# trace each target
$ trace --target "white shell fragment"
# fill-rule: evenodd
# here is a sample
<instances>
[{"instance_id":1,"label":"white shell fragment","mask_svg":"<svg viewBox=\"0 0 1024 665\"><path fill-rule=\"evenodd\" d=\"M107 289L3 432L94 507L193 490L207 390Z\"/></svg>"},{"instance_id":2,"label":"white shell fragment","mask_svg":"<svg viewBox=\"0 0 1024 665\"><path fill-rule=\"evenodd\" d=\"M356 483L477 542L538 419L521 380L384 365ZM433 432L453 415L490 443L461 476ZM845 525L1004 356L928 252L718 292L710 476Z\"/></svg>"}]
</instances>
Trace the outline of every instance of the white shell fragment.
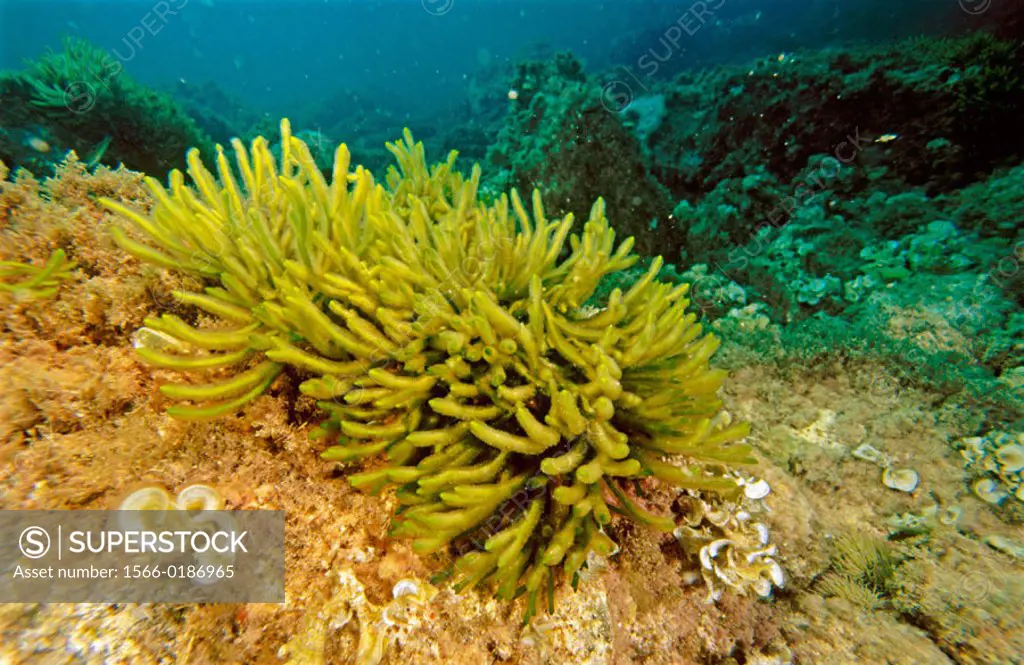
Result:
<instances>
[{"instance_id":1,"label":"white shell fragment","mask_svg":"<svg viewBox=\"0 0 1024 665\"><path fill-rule=\"evenodd\" d=\"M995 480L988 478L984 478L975 482L972 487L974 494L987 503L995 505L1001 503L1006 496L1006 493L1000 489L999 485Z\"/></svg>"},{"instance_id":2,"label":"white shell fragment","mask_svg":"<svg viewBox=\"0 0 1024 665\"><path fill-rule=\"evenodd\" d=\"M405 596L414 595L418 595L420 591L418 583L414 580L410 579L402 579L393 586L392 594L395 599Z\"/></svg>"},{"instance_id":3,"label":"white shell fragment","mask_svg":"<svg viewBox=\"0 0 1024 665\"><path fill-rule=\"evenodd\" d=\"M725 506L715 503L709 504L701 501L691 508L684 523L677 526L672 532L688 555L696 554L700 564L697 576L688 576L688 582L699 576L707 586L706 603L714 603L721 597L724 589L733 589L741 594L752 592L763 597L769 596L773 587L780 587L784 577L781 567L775 561L777 547L770 543L769 527L757 519L760 513L770 512L764 503L751 502L742 510L737 505ZM767 481L749 478L736 478L742 488L752 488L752 497L761 498L770 491Z\"/></svg>"},{"instance_id":4,"label":"white shell fragment","mask_svg":"<svg viewBox=\"0 0 1024 665\"><path fill-rule=\"evenodd\" d=\"M887 456L882 452L869 444L862 444L852 451L852 456L857 459L869 462L874 463L880 466L886 466L889 462Z\"/></svg>"},{"instance_id":5,"label":"white shell fragment","mask_svg":"<svg viewBox=\"0 0 1024 665\"><path fill-rule=\"evenodd\" d=\"M136 490L122 500L117 510L130 512L119 512L117 519L120 529L127 531L160 530L169 517L167 512L175 508L172 498L163 488L150 486Z\"/></svg>"},{"instance_id":6,"label":"white shell fragment","mask_svg":"<svg viewBox=\"0 0 1024 665\"><path fill-rule=\"evenodd\" d=\"M763 578L759 578L754 583L754 589L756 594L760 597L764 598L770 596L772 589L772 585L770 581Z\"/></svg>"},{"instance_id":7,"label":"white shell fragment","mask_svg":"<svg viewBox=\"0 0 1024 665\"><path fill-rule=\"evenodd\" d=\"M755 481L746 483L744 487L745 496L749 499L762 499L770 493L771 489L769 484L764 479L760 479Z\"/></svg>"},{"instance_id":8,"label":"white shell fragment","mask_svg":"<svg viewBox=\"0 0 1024 665\"><path fill-rule=\"evenodd\" d=\"M137 330L132 336L132 342L135 349L143 348L156 351L162 351L170 349L179 350L185 348L181 341L165 333L145 327Z\"/></svg>"},{"instance_id":9,"label":"white shell fragment","mask_svg":"<svg viewBox=\"0 0 1024 665\"><path fill-rule=\"evenodd\" d=\"M216 491L207 485L197 484L186 487L180 491L175 502L177 508L181 510L194 511L219 510L223 508L223 501Z\"/></svg>"},{"instance_id":10,"label":"white shell fragment","mask_svg":"<svg viewBox=\"0 0 1024 665\"><path fill-rule=\"evenodd\" d=\"M1010 496L1024 504L1024 430L1019 431L991 431L983 437L968 437L960 440L957 445L966 462L967 472L976 479L971 486L974 494L990 505L999 505Z\"/></svg>"},{"instance_id":11,"label":"white shell fragment","mask_svg":"<svg viewBox=\"0 0 1024 665\"><path fill-rule=\"evenodd\" d=\"M985 543L997 550L1018 559L1024 559L1024 545L1007 537L999 535L990 535L983 539Z\"/></svg>"},{"instance_id":12,"label":"white shell fragment","mask_svg":"<svg viewBox=\"0 0 1024 665\"><path fill-rule=\"evenodd\" d=\"M170 496L164 489L157 487L144 487L132 493L123 500L118 509L127 511L144 510L168 510L173 508Z\"/></svg>"},{"instance_id":13,"label":"white shell fragment","mask_svg":"<svg viewBox=\"0 0 1024 665\"><path fill-rule=\"evenodd\" d=\"M917 487L919 483L919 476L917 472L912 469L895 469L890 467L883 470L882 479L883 484L892 489L908 493L913 492Z\"/></svg>"},{"instance_id":14,"label":"white shell fragment","mask_svg":"<svg viewBox=\"0 0 1024 665\"><path fill-rule=\"evenodd\" d=\"M708 547L708 555L712 558L717 557L722 548L728 545L733 545L732 541L728 539L719 539L712 542Z\"/></svg>"},{"instance_id":15,"label":"white shell fragment","mask_svg":"<svg viewBox=\"0 0 1024 665\"><path fill-rule=\"evenodd\" d=\"M1016 444L1010 444L999 448L996 452L996 456L1003 471L1008 472L1016 472L1024 470L1024 446Z\"/></svg>"},{"instance_id":16,"label":"white shell fragment","mask_svg":"<svg viewBox=\"0 0 1024 665\"><path fill-rule=\"evenodd\" d=\"M962 513L962 507L955 505L947 507L944 511L943 509L939 519L942 524L947 526L955 524L959 519Z\"/></svg>"},{"instance_id":17,"label":"white shell fragment","mask_svg":"<svg viewBox=\"0 0 1024 665\"><path fill-rule=\"evenodd\" d=\"M729 523L733 516L728 512L724 510L716 510L714 511L708 511L705 515L706 519L714 525L718 527L722 527Z\"/></svg>"}]
</instances>

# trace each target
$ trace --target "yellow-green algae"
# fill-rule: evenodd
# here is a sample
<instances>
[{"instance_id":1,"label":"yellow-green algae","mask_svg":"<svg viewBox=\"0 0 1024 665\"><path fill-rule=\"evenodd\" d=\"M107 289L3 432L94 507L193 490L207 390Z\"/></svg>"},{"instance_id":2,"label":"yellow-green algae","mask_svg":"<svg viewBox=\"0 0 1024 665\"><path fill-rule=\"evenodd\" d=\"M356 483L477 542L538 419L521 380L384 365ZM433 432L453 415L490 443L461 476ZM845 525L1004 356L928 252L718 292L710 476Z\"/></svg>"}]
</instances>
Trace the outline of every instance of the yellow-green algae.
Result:
<instances>
[{"instance_id":1,"label":"yellow-green algae","mask_svg":"<svg viewBox=\"0 0 1024 665\"><path fill-rule=\"evenodd\" d=\"M68 278L75 267L74 263L68 261L63 250L59 249L52 253L44 266L40 267L29 264L7 261L0 261L0 292L5 292L29 299L43 299L53 297L62 283Z\"/></svg>"},{"instance_id":2,"label":"yellow-green algae","mask_svg":"<svg viewBox=\"0 0 1024 665\"><path fill-rule=\"evenodd\" d=\"M617 245L599 198L580 234L570 234L574 218L547 219L536 191L529 211L515 191L488 205L478 200L479 166L467 178L453 169L456 153L429 169L422 148L406 129L404 140L387 145L397 161L382 186L362 167L351 168L348 147L338 146L330 183L317 168L308 148L283 120L280 160L261 136L248 148L234 140L235 166L218 146L217 178L204 167L195 149L187 156L193 189L178 170L171 173L169 187L147 178L156 204L148 217L108 199L102 204L133 222L149 239L144 245L117 229L116 240L125 250L144 260L205 279L209 285L202 293L176 293L177 298L225 322L220 328L196 328L170 313L148 319L146 327L175 342L160 348L139 347L141 358L158 367L220 374L206 383L164 385L164 394L183 403L169 409L178 418L199 419L230 414L265 391L282 370L302 375L301 391L318 399L328 417L312 435L326 442L325 459L345 462L384 455L385 460L349 477L354 486L375 492L397 485L398 508L392 534L411 539L416 552L448 554L457 590L487 583L503 599L528 594L527 616L534 614L539 591L550 591L560 573L573 580L591 553L607 554L616 547L604 530L614 511L668 533L675 521L641 507L639 480L649 476L684 489L736 499L740 491L730 466L754 462L749 446L735 443L749 432L747 424L725 424L717 392L727 374L708 368L718 343L688 312L687 287L658 282L661 259L629 291L613 290L601 308L583 308L604 276L634 264L632 237Z\"/></svg>"}]
</instances>

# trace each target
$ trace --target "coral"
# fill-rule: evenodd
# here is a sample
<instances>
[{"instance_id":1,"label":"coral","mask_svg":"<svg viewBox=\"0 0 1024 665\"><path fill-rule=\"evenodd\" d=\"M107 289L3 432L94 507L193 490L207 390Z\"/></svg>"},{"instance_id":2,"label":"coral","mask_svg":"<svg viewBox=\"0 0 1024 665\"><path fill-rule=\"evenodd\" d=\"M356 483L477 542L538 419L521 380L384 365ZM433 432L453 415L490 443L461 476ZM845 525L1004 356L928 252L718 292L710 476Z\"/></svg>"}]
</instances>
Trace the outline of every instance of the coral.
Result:
<instances>
[{"instance_id":1,"label":"coral","mask_svg":"<svg viewBox=\"0 0 1024 665\"><path fill-rule=\"evenodd\" d=\"M862 196L841 201L838 207L841 214L848 219L864 218L876 233L886 238L896 238L915 231L923 220L934 219L942 214L935 200L927 197L922 190L914 189L890 195L883 191L865 192L866 196Z\"/></svg>"},{"instance_id":2,"label":"coral","mask_svg":"<svg viewBox=\"0 0 1024 665\"><path fill-rule=\"evenodd\" d=\"M841 283L839 279L827 273L824 277L816 277L809 279L795 279L791 284L796 295L796 301L802 304L817 305L828 297L835 297L841 290Z\"/></svg>"},{"instance_id":3,"label":"coral","mask_svg":"<svg viewBox=\"0 0 1024 665\"><path fill-rule=\"evenodd\" d=\"M733 252L734 261L723 266L721 270L741 283L750 283L778 313L778 318L789 320L823 310L834 312L842 307L843 280L853 269L848 253L859 245L860 234L850 232L835 215L828 215L823 208L815 206L801 209L793 220L777 231L766 225L748 245Z\"/></svg>"},{"instance_id":4,"label":"coral","mask_svg":"<svg viewBox=\"0 0 1024 665\"><path fill-rule=\"evenodd\" d=\"M675 279L665 280L691 283L690 297L706 317L717 318L724 315L728 312L747 305L747 293L740 285L720 272L711 271L707 264L695 264Z\"/></svg>"},{"instance_id":5,"label":"coral","mask_svg":"<svg viewBox=\"0 0 1024 665\"><path fill-rule=\"evenodd\" d=\"M158 249L116 231L120 246L144 260L219 282L202 293L176 292L176 298L226 322L217 328L195 328L173 314L147 319L146 326L163 344L138 348L141 358L155 366L181 370L233 372L204 384L165 384L160 390L171 399L193 402L169 409L178 418L203 419L231 413L267 390L284 368L307 375L299 390L317 399L330 416L312 436L330 444L323 458L345 462L386 454L387 462L349 477L354 486L374 491L398 484L394 535L410 538L417 553L449 553L457 590L487 582L508 600L526 591L531 616L540 592L552 589L560 570L573 579L592 552L607 553L615 546L604 531L614 510L665 532L674 529L674 519L647 511L633 499L632 482L647 475L684 489L736 498L742 486L728 468L753 462L749 446L732 443L746 435L749 425L720 419L717 391L726 375L707 366L718 342L687 314L687 287L659 283L660 258L629 291L613 290L603 308L582 307L605 275L632 265L631 238L617 246L599 199L580 235L568 236L574 218L548 220L536 190L529 213L515 191L489 206L478 201L479 168L468 179L451 169L456 155L428 170L423 149L410 135L388 147L399 163L381 187L362 166L350 171L347 147L337 147L332 184L326 182L306 147L282 121L282 163L277 167L265 140L235 144L241 188L222 149L218 154L219 185L192 150L188 169L198 191L186 189L182 173L172 171L170 193L152 177L146 181L158 203L148 218L108 198L102 203L135 223Z\"/></svg>"},{"instance_id":6,"label":"coral","mask_svg":"<svg viewBox=\"0 0 1024 665\"><path fill-rule=\"evenodd\" d=\"M867 292L881 286L903 281L913 276L928 273L939 275L960 274L978 266L984 256L1000 251L999 240L980 241L975 234L962 234L954 223L946 220L937 220L923 226L915 232L907 234L897 240L886 240L870 244L861 249L859 256L869 262L860 267L861 275L846 284L847 298L852 302L862 299ZM893 201L901 197L894 197L889 201Z\"/></svg>"},{"instance_id":7,"label":"coral","mask_svg":"<svg viewBox=\"0 0 1024 665\"><path fill-rule=\"evenodd\" d=\"M958 194L931 199L920 190L898 193L849 191L841 173L803 201L789 200L794 207L774 225L765 223L745 238L742 233L749 215L773 218L786 207L780 203L767 215L773 197L781 197L784 190L776 185L767 198L759 198L759 187L766 184L772 190L770 178L749 176L724 182L694 205L682 201L672 217L687 233L688 257L709 256L710 276L694 283L691 297L698 303L715 298L699 298L716 281L733 280L747 292L747 301L762 300L770 307L772 320L790 321L823 312L859 319L875 306L867 301L933 302L937 290L956 291L964 313L950 312L946 318L956 326L970 322L972 336L979 328L971 319L998 314L1011 303L1000 303L990 287L965 283L975 273L986 273L988 282L1001 288L1010 299L1017 296L1024 271L1016 270L1016 246L1011 246L1007 229L1019 205L1019 172L1000 173ZM988 353L994 360L1012 352L1011 335L993 335L1000 348ZM804 176L788 185L792 189L812 180L819 155L813 157ZM761 183L748 189L746 181ZM982 298L996 298L990 303L981 303ZM994 327L993 320L980 327Z\"/></svg>"},{"instance_id":8,"label":"coral","mask_svg":"<svg viewBox=\"0 0 1024 665\"><path fill-rule=\"evenodd\" d=\"M979 263L978 248L974 239L961 234L954 223L944 220L931 222L924 228L907 240L908 266L915 271L925 271L937 274L953 274L965 272Z\"/></svg>"}]
</instances>

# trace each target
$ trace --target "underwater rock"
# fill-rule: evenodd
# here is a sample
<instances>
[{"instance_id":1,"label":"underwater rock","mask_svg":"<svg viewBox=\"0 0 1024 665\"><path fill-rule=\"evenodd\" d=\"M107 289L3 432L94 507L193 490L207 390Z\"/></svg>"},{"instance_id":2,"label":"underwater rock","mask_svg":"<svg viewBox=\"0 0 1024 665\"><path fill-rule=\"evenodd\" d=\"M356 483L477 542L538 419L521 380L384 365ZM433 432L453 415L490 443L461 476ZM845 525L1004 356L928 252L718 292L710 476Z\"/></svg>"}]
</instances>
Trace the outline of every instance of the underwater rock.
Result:
<instances>
[{"instance_id":1,"label":"underwater rock","mask_svg":"<svg viewBox=\"0 0 1024 665\"><path fill-rule=\"evenodd\" d=\"M1024 560L1024 543L1001 535L989 535L984 538L984 542L999 551L1009 555L1018 560Z\"/></svg>"},{"instance_id":2,"label":"underwater rock","mask_svg":"<svg viewBox=\"0 0 1024 665\"><path fill-rule=\"evenodd\" d=\"M667 183L674 193L698 192L711 183L742 176L749 169L762 167L783 181L791 180L813 154L833 151L847 162L885 165L888 178L941 191L968 184L974 176L1024 152L1024 142L1018 135L1010 138L999 128L1013 126L1014 110L1024 105L1024 79L1016 43L979 32L956 38L917 37L895 44L802 53L781 58L768 56L746 65L723 66L711 71L683 72L666 93L667 116L657 135L660 144L654 152L656 164L679 178ZM702 164L689 171L680 171L673 160L687 151L702 155ZM805 120L826 118L831 130L823 133L821 124Z\"/></svg>"},{"instance_id":3,"label":"underwater rock","mask_svg":"<svg viewBox=\"0 0 1024 665\"><path fill-rule=\"evenodd\" d=\"M39 59L27 62L26 70L0 78L0 94L6 102L0 107L0 128L42 127L63 150L51 150L52 166L62 160L68 150L73 150L90 165L101 163L115 166L121 164L155 177L163 177L173 168L185 168L185 152L191 147L201 147L207 155L213 154L213 142L172 97L140 84L126 73L122 60L84 40L71 38L65 40L63 52L50 51ZM0 132L0 160L17 160L17 155L8 150Z\"/></svg>"},{"instance_id":4,"label":"underwater rock","mask_svg":"<svg viewBox=\"0 0 1024 665\"><path fill-rule=\"evenodd\" d=\"M635 236L638 252L675 258L680 248L680 240L668 220L672 205L667 191L649 171L640 142L634 133L624 122L630 111L632 99L620 105L611 102L597 79L584 73L581 62L570 54L558 54L551 60L518 63L510 86L519 92L509 103L509 110L495 144L488 149L487 158L495 172L502 170L498 192L512 187L527 192L544 183L543 200L547 209L558 214L573 213L579 218L586 218L593 201L600 196L605 200L609 216L621 236ZM657 123L657 103L638 105L646 118L642 124L653 132ZM659 233L650 233L650 225L657 220Z\"/></svg>"}]
</instances>

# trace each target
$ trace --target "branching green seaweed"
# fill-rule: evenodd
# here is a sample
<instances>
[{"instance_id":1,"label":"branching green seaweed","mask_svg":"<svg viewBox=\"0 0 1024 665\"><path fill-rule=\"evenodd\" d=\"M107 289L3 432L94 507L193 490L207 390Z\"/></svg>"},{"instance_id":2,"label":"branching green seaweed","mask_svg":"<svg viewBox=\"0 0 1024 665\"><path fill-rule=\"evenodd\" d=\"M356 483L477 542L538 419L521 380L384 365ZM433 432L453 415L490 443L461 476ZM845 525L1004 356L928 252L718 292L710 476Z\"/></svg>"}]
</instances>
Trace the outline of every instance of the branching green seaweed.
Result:
<instances>
[{"instance_id":1,"label":"branching green seaweed","mask_svg":"<svg viewBox=\"0 0 1024 665\"><path fill-rule=\"evenodd\" d=\"M64 52L49 51L36 61L28 61L25 80L33 89L32 103L40 109L64 114L68 113L69 95L68 88L74 84L87 85L98 94L114 95L111 85L122 66L108 54L84 40L66 37L63 42Z\"/></svg>"},{"instance_id":2,"label":"branching green seaweed","mask_svg":"<svg viewBox=\"0 0 1024 665\"><path fill-rule=\"evenodd\" d=\"M607 554L616 547L604 530L614 510L667 533L675 522L641 507L634 481L649 476L684 489L736 497L740 491L730 467L753 462L750 447L734 442L749 433L747 424L724 425L716 394L726 375L707 364L718 343L686 311L688 286L659 283L660 258L627 292L613 290L602 308L583 307L603 277L634 264L632 237L616 247L601 199L595 203L581 235L570 235L573 216L549 221L535 191L530 212L515 191L489 206L478 199L479 167L467 178L453 169L456 154L430 169L410 133L388 147L398 162L382 186L361 166L352 170L346 145L336 150L332 182L326 181L307 149L283 120L280 164L261 136L248 148L234 141L238 179L223 149L217 149L218 182L193 150L187 157L194 190L179 171L171 172L169 190L152 178L146 179L157 204L148 218L109 199L102 204L133 222L149 237L145 245L116 230L117 243L141 259L210 280L204 293L176 293L177 298L229 324L215 329L197 328L168 313L145 322L167 344L158 349L142 345L138 352L152 365L186 371L234 371L204 384L164 385L163 393L184 403L169 410L178 418L203 419L233 412L262 393L286 367L307 377L299 390L319 400L328 417L312 435L326 443L324 459L344 462L384 456L385 460L349 477L354 486L375 492L396 485L399 504L393 534L411 539L417 552L452 556L449 572L459 590L487 584L503 599L528 595L527 617L535 613L538 593L550 593L559 574L574 580L591 551Z\"/></svg>"},{"instance_id":3,"label":"branching green seaweed","mask_svg":"<svg viewBox=\"0 0 1024 665\"><path fill-rule=\"evenodd\" d=\"M6 261L0 261L0 291L34 299L40 299L52 297L57 291L62 282L68 277L76 265L72 262L67 261L66 256L63 250L58 249L52 253L45 265L41 267L23 263Z\"/></svg>"}]
</instances>

